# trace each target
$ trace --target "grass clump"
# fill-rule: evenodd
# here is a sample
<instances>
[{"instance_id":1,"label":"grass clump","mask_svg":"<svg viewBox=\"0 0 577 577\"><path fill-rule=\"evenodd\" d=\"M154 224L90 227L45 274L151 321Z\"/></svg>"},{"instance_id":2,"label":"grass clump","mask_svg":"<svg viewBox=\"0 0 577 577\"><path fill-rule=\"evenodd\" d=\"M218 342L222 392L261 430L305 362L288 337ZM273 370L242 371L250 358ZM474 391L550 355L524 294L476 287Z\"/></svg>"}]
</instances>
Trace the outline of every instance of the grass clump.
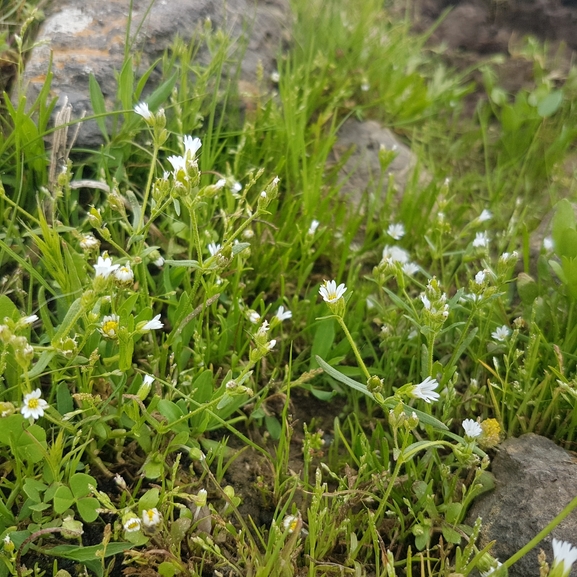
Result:
<instances>
[{"instance_id":1,"label":"grass clump","mask_svg":"<svg viewBox=\"0 0 577 577\"><path fill-rule=\"evenodd\" d=\"M0 534L4 540L0 576L82 567L96 575L136 574L144 564L158 575L329 575L336 571L358 575L469 575L476 567L487 575L498 562L476 545L481 523L465 524L467 509L476 496L491 488L490 454L503 437L535 431L571 448L575 438L575 221L567 201L558 203L550 240L530 254L528 215L547 212L565 182L560 168L574 140L573 75L559 87L536 59L535 88L512 97L487 80L489 97L472 120L459 114L470 86L423 51L425 38L410 36L407 23L391 23L379 3L367 0L358 11L342 3L294 3L295 43L279 60L278 94L273 95L261 74L256 99L244 108L227 65L230 40L206 25L190 45L177 40L159 64L163 81L151 92L145 91L148 73L137 79L130 56L119 73L116 110L108 112L97 81L89 81L95 121L104 136L101 148L81 157L53 153L51 166L43 143L53 105L43 94L31 108L4 99L9 113L1 138L0 329L0 451L4 461L0 487ZM340 196L342 160L328 163L339 126L350 116L377 118L412 138L419 162L402 195L393 194L394 178L375 184L383 196L369 195L354 209ZM65 131L77 122L63 116L53 131L53 141L67 142ZM203 43L213 56L205 67L193 59ZM396 152L381 150L381 168L385 175ZM546 198L535 196L539 186L549 189ZM513 559L493 573L503 575Z\"/></svg>"}]
</instances>

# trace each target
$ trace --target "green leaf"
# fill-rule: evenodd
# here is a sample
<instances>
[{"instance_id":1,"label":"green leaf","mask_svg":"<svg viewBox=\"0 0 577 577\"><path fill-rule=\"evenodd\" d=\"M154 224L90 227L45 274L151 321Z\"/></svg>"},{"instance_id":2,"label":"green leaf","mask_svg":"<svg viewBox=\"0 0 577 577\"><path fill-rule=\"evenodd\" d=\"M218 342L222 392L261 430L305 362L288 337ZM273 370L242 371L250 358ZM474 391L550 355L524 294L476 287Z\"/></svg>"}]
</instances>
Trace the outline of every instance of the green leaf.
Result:
<instances>
[{"instance_id":1,"label":"green leaf","mask_svg":"<svg viewBox=\"0 0 577 577\"><path fill-rule=\"evenodd\" d=\"M563 199L556 204L555 211L552 221L552 233L555 249L558 250L558 246L561 242L561 237L564 231L568 229L575 229L576 225L575 216L571 202L567 199Z\"/></svg>"},{"instance_id":2,"label":"green leaf","mask_svg":"<svg viewBox=\"0 0 577 577\"><path fill-rule=\"evenodd\" d=\"M119 554L132 547L132 543L120 542L110 542L105 547L102 545L87 546L67 545L61 545L51 548L42 549L42 553L54 556L57 556L83 563L89 561L100 560L103 556L104 558Z\"/></svg>"},{"instance_id":3,"label":"green leaf","mask_svg":"<svg viewBox=\"0 0 577 577\"><path fill-rule=\"evenodd\" d=\"M61 514L68 509L71 508L74 503L74 498L69 488L65 486L62 486L57 489L53 499L53 503L54 509L57 514Z\"/></svg>"},{"instance_id":4,"label":"green leaf","mask_svg":"<svg viewBox=\"0 0 577 577\"><path fill-rule=\"evenodd\" d=\"M447 525L443 525L442 532L443 536L447 542L459 545L461 540L461 535L455 530Z\"/></svg>"},{"instance_id":5,"label":"green leaf","mask_svg":"<svg viewBox=\"0 0 577 577\"><path fill-rule=\"evenodd\" d=\"M39 426L34 424L23 431L19 436L15 444L15 449L17 452L17 456L32 463L37 463L43 460L46 456L47 447L45 430Z\"/></svg>"},{"instance_id":6,"label":"green leaf","mask_svg":"<svg viewBox=\"0 0 577 577\"><path fill-rule=\"evenodd\" d=\"M89 91L92 107L95 114L95 120L106 142L109 142L109 137L105 122L105 115L107 114L104 97L98 82L92 72L89 76Z\"/></svg>"},{"instance_id":7,"label":"green leaf","mask_svg":"<svg viewBox=\"0 0 577 577\"><path fill-rule=\"evenodd\" d=\"M70 487L75 498L83 497L91 494L90 485L96 489L97 484L96 480L92 476L82 473L76 473L70 478L69 483Z\"/></svg>"},{"instance_id":8,"label":"green leaf","mask_svg":"<svg viewBox=\"0 0 577 577\"><path fill-rule=\"evenodd\" d=\"M542 118L546 118L553 115L557 111L561 105L563 100L563 93L560 89L552 92L540 101L537 108L537 112Z\"/></svg>"},{"instance_id":9,"label":"green leaf","mask_svg":"<svg viewBox=\"0 0 577 577\"><path fill-rule=\"evenodd\" d=\"M139 499L138 506L139 513L141 513L145 510L148 510L154 508L158 505L160 493L157 488L152 488L145 492L145 494Z\"/></svg>"},{"instance_id":10,"label":"green leaf","mask_svg":"<svg viewBox=\"0 0 577 577\"><path fill-rule=\"evenodd\" d=\"M53 350L47 350L49 349L43 351L38 360L34 365L27 375L29 379L35 379L41 375L41 374L57 353Z\"/></svg>"},{"instance_id":11,"label":"green leaf","mask_svg":"<svg viewBox=\"0 0 577 577\"><path fill-rule=\"evenodd\" d=\"M124 110L131 111L133 107L133 101L132 103L133 93L134 73L132 56L128 56L125 60L118 79L118 97L122 105Z\"/></svg>"},{"instance_id":12,"label":"green leaf","mask_svg":"<svg viewBox=\"0 0 577 577\"><path fill-rule=\"evenodd\" d=\"M451 503L446 506L445 516L445 520L452 525L454 525L459 522L459 520L462 510L462 504L457 502Z\"/></svg>"},{"instance_id":13,"label":"green leaf","mask_svg":"<svg viewBox=\"0 0 577 577\"><path fill-rule=\"evenodd\" d=\"M335 334L334 319L330 318L319 321L316 327L311 353L311 361L309 369L313 369L318 367L318 357L326 358L328 355L333 345Z\"/></svg>"},{"instance_id":14,"label":"green leaf","mask_svg":"<svg viewBox=\"0 0 577 577\"><path fill-rule=\"evenodd\" d=\"M62 322L58 328L51 342L53 347L57 349L61 340L68 336L68 335L83 313L82 299L78 297L72 304L68 310Z\"/></svg>"},{"instance_id":15,"label":"green leaf","mask_svg":"<svg viewBox=\"0 0 577 577\"><path fill-rule=\"evenodd\" d=\"M164 462L160 454L157 452L150 455L147 459L143 467L144 474L148 478L155 479L159 477L163 474L164 470Z\"/></svg>"},{"instance_id":16,"label":"green leaf","mask_svg":"<svg viewBox=\"0 0 577 577\"><path fill-rule=\"evenodd\" d=\"M100 505L99 501L95 498L91 497L80 498L77 502L77 508L80 515L84 521L89 523L94 522L97 518L99 514L97 510L99 509Z\"/></svg>"},{"instance_id":17,"label":"green leaf","mask_svg":"<svg viewBox=\"0 0 577 577\"><path fill-rule=\"evenodd\" d=\"M5 318L11 319L16 322L21 316L17 308L7 295L2 294L0 297L0 324L3 323Z\"/></svg>"}]
</instances>

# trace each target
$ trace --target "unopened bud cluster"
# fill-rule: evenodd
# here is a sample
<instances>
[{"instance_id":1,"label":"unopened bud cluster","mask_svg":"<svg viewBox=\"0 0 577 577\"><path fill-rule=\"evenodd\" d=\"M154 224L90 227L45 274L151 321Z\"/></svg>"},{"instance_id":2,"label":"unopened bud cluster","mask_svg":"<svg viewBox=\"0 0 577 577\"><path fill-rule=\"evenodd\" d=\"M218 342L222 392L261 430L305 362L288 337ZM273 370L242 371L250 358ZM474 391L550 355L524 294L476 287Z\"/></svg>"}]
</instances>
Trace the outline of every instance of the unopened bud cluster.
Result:
<instances>
[{"instance_id":1,"label":"unopened bud cluster","mask_svg":"<svg viewBox=\"0 0 577 577\"><path fill-rule=\"evenodd\" d=\"M443 325L449 316L449 306L447 302L447 296L442 290L439 283L434 276L428 283L426 289L420 296L423 305L422 314L423 325L429 327L435 331L439 330Z\"/></svg>"}]
</instances>

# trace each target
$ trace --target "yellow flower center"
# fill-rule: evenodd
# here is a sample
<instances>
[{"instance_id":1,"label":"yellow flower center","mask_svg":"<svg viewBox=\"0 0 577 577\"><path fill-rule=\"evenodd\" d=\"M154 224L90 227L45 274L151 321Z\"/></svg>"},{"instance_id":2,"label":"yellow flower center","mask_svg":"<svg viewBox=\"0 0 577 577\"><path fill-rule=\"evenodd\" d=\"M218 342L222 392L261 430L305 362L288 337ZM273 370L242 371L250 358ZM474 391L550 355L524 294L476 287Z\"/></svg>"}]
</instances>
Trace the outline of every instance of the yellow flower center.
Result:
<instances>
[{"instance_id":1,"label":"yellow flower center","mask_svg":"<svg viewBox=\"0 0 577 577\"><path fill-rule=\"evenodd\" d=\"M112 320L108 320L110 321L107 321L103 324L102 329L103 333L107 335L108 336L115 336L117 332L118 326L118 321Z\"/></svg>"},{"instance_id":2,"label":"yellow flower center","mask_svg":"<svg viewBox=\"0 0 577 577\"><path fill-rule=\"evenodd\" d=\"M480 439L480 444L485 447L489 448L497 445L500 441L501 432L501 428L497 420L492 418L484 420L481 424L481 426L483 433Z\"/></svg>"},{"instance_id":3,"label":"yellow flower center","mask_svg":"<svg viewBox=\"0 0 577 577\"><path fill-rule=\"evenodd\" d=\"M38 408L39 404L39 399L35 398L32 398L28 400L28 408L33 409L34 409Z\"/></svg>"}]
</instances>

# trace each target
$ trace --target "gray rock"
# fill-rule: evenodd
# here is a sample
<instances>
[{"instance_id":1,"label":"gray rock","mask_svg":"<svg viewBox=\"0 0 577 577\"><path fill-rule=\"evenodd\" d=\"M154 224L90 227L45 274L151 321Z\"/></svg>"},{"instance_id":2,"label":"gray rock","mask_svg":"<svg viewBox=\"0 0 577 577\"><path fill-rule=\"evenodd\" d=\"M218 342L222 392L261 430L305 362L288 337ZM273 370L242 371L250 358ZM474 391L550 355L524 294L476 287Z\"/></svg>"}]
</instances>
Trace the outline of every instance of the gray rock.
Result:
<instances>
[{"instance_id":1,"label":"gray rock","mask_svg":"<svg viewBox=\"0 0 577 577\"><path fill-rule=\"evenodd\" d=\"M492 471L496 480L496 488L493 492L483 496L475 503L469 513L467 522L473 524L478 516L483 522L479 543L482 548L491 541L497 540L491 552L503 562L519 550L547 525L577 494L577 459L570 453L562 449L546 438L533 434L527 434L517 438L509 439L503 443L492 464ZM551 538L568 541L577 547L577 511L573 511L544 541L514 565L509 572L510 577L526 577L539 574L537 556L541 547L547 553L548 562L552 562ZM575 566L570 575L577 576Z\"/></svg>"},{"instance_id":2,"label":"gray rock","mask_svg":"<svg viewBox=\"0 0 577 577\"><path fill-rule=\"evenodd\" d=\"M339 174L341 184L341 194L357 206L362 202L363 197L367 194L382 195L388 185L389 173L393 175L396 193L402 194L406 186L407 181L416 165L417 159L410 149L396 138L391 131L383 127L375 121L360 122L350 117L342 126L337 135L337 141L333 148L332 160L338 162L340 158L352 149L352 153L345 163ZM382 175L379 153L381 146L389 150L393 150L398 154L387 169L387 174Z\"/></svg>"},{"instance_id":3,"label":"gray rock","mask_svg":"<svg viewBox=\"0 0 577 577\"><path fill-rule=\"evenodd\" d=\"M84 110L89 116L92 112L89 93L89 75L94 73L107 103L111 106L117 91L116 76L123 64L126 31L129 21L129 0L66 0L53 2L47 12L47 17L40 29L24 73L23 84L25 92L30 100L38 95L46 79L51 55L53 60L53 75L51 95L58 97L60 107L66 95L73 108L73 117L80 117ZM254 82L259 61L267 74L274 70L276 54L287 33L290 0L156 0L149 11L150 0L134 0L131 18L131 53L143 51L139 70L146 70L170 45L177 34L188 42L200 26L209 18L214 28L222 28L236 41L248 32L247 49L241 64L241 76L245 82ZM76 143L81 146L92 147L102 142L102 137L95 122L85 122ZM207 51L201 51L199 59L206 59ZM149 80L154 84L154 76Z\"/></svg>"}]
</instances>

